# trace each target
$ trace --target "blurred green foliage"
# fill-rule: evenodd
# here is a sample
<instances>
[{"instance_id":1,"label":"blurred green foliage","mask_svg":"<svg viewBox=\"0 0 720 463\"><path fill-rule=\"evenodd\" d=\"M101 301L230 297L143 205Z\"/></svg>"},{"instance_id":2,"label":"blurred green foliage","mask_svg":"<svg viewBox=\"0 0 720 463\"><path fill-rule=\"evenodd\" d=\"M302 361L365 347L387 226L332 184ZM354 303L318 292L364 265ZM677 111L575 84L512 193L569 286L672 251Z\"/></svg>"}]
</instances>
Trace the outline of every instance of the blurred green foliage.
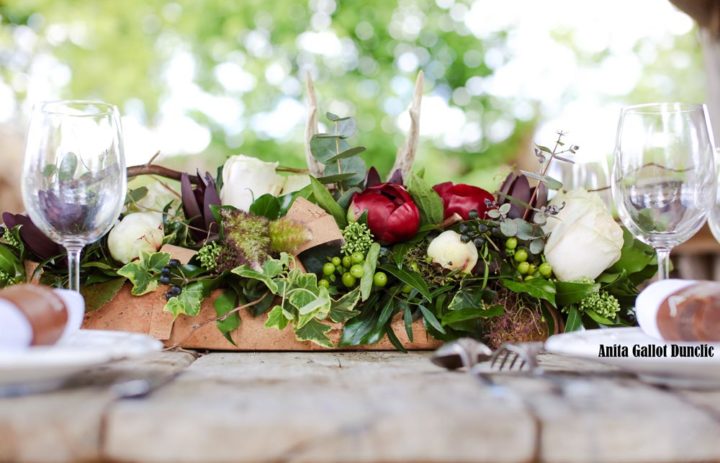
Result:
<instances>
[{"instance_id":1,"label":"blurred green foliage","mask_svg":"<svg viewBox=\"0 0 720 463\"><path fill-rule=\"evenodd\" d=\"M278 137L257 128L252 116L273 111L282 100L304 101L304 72L314 75L321 110L357 117L360 133L354 142L367 146L366 161L387 173L405 136L395 122L410 103L413 82L418 69L426 72L426 94L438 95L463 114L466 125L482 129L482 136L470 136L451 143L441 135L423 139L417 161L432 181L450 178L488 185L498 165L514 158L529 145L536 124L543 116L540 103L517 96L499 98L487 92L467 92L468 81L476 77L485 78L497 71L484 57L490 48L503 64L514 58L507 42L511 29L476 37L457 14L468 9L474 1L403 0L396 2L382 0L352 1L313 0L308 3L294 0L208 0L200 1L132 0L114 1L0 0L0 75L12 85L19 105L26 96L22 78L33 72L33 63L41 56L51 56L71 69L71 78L58 89L60 97L97 98L118 104L126 113L131 106L144 124L153 127L163 116L163 106L173 97L168 71L179 53L189 54L195 60L193 81L205 95L230 97L242 103L237 124L221 121L200 104L181 109L211 132L211 141L202 158L208 166L218 163L230 154L241 152L295 166L303 166L303 119L297 120L292 129ZM638 53L649 47L656 58L643 65L643 77L624 101L663 100L683 92L685 97L702 99L703 93L699 47L692 32L682 36L670 36L664 43L637 43ZM585 54L576 48L571 31L557 31L555 38L573 51L579 63L591 66L607 58L607 53ZM218 66L229 63L253 77L248 85L229 85L218 77ZM509 135L491 137L493 124L500 120L511 120ZM521 119L512 110L519 102L530 108ZM679 52L690 62L686 67L673 67ZM525 78L533 79L535 70L528 69Z\"/></svg>"}]
</instances>

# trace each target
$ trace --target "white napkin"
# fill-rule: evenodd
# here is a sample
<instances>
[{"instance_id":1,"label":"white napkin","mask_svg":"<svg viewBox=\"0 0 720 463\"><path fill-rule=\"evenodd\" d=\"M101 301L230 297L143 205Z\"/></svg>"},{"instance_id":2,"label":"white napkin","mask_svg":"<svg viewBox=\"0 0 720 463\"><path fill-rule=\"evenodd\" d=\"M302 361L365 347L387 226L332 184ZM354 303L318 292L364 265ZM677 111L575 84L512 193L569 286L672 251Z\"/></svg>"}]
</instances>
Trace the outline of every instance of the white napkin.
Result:
<instances>
[{"instance_id":1,"label":"white napkin","mask_svg":"<svg viewBox=\"0 0 720 463\"><path fill-rule=\"evenodd\" d=\"M15 305L4 299L0 299L0 350L11 350L24 349L29 347L33 337L32 329L28 321L23 314ZM62 289L54 289L53 291L62 299L68 311L68 321L65 327L61 340L80 328L84 316L85 306L83 297L79 292Z\"/></svg>"}]
</instances>

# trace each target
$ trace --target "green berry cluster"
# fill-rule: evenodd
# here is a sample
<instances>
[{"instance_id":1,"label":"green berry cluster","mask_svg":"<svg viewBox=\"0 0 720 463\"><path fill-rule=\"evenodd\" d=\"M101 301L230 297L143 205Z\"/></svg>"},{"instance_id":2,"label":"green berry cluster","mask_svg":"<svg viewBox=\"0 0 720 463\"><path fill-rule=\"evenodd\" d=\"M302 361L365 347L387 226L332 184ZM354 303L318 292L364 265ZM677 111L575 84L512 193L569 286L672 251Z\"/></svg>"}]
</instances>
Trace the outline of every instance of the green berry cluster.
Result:
<instances>
[{"instance_id":1,"label":"green berry cluster","mask_svg":"<svg viewBox=\"0 0 720 463\"><path fill-rule=\"evenodd\" d=\"M522 280L529 280L541 276L545 278L550 278L553 273L552 267L549 263L540 261L540 258L529 253L527 249L523 247L518 247L518 240L514 237L510 237L505 242L505 251L506 255L511 256L516 270L518 274L518 278Z\"/></svg>"},{"instance_id":2,"label":"green berry cluster","mask_svg":"<svg viewBox=\"0 0 720 463\"><path fill-rule=\"evenodd\" d=\"M350 256L356 253L366 254L374 241L374 238L369 228L365 223L357 222L351 222L344 228L343 233L344 243L342 246L341 251L343 255Z\"/></svg>"},{"instance_id":3,"label":"green berry cluster","mask_svg":"<svg viewBox=\"0 0 720 463\"><path fill-rule=\"evenodd\" d=\"M365 273L364 266L366 255L360 252L355 252L350 255L346 255L342 257L337 256L333 257L323 265L322 272L322 278L318 281L319 286L323 286L327 288L333 286L337 283L341 283L344 287L350 289L356 286ZM383 287L387 284L388 278L384 272L378 271L373 275L373 285L377 287Z\"/></svg>"},{"instance_id":4,"label":"green berry cluster","mask_svg":"<svg viewBox=\"0 0 720 463\"><path fill-rule=\"evenodd\" d=\"M206 244L198 250L197 255L202 267L208 271L212 271L216 269L218 260L220 256L222 248L218 243L213 241Z\"/></svg>"},{"instance_id":5,"label":"green berry cluster","mask_svg":"<svg viewBox=\"0 0 720 463\"><path fill-rule=\"evenodd\" d=\"M584 298L580 303L580 310L583 311L591 310L601 316L610 320L615 320L621 309L619 301L612 295L606 291L599 291Z\"/></svg>"}]
</instances>

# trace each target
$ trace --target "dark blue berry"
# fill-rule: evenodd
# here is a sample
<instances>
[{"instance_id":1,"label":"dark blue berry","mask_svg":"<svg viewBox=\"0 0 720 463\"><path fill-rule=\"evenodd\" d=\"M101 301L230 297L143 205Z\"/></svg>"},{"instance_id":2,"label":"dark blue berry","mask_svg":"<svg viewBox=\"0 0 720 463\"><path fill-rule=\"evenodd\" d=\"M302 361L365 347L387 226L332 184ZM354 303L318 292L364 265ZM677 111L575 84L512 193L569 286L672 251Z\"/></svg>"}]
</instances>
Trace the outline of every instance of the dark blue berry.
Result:
<instances>
[{"instance_id":1,"label":"dark blue berry","mask_svg":"<svg viewBox=\"0 0 720 463\"><path fill-rule=\"evenodd\" d=\"M171 280L169 275L168 274L164 274L160 276L159 281L162 284L169 284Z\"/></svg>"},{"instance_id":2,"label":"dark blue berry","mask_svg":"<svg viewBox=\"0 0 720 463\"><path fill-rule=\"evenodd\" d=\"M177 267L180 265L180 261L177 259L170 259L169 263L168 264L169 267Z\"/></svg>"}]
</instances>

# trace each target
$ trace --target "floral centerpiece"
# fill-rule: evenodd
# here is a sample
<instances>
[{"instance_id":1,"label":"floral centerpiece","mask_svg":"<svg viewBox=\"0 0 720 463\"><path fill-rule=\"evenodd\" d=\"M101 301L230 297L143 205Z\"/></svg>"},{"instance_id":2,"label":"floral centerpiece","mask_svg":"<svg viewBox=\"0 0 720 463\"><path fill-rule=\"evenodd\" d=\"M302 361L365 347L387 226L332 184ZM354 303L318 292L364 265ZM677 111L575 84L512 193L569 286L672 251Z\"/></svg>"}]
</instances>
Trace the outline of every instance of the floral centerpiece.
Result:
<instances>
[{"instance_id":1,"label":"floral centerpiece","mask_svg":"<svg viewBox=\"0 0 720 463\"><path fill-rule=\"evenodd\" d=\"M216 175L181 173L151 163L128 168L128 176L151 175L157 180L128 192L125 213L108 235L85 251L82 264L82 285L89 311L110 303L124 285L130 284L133 297L162 292L165 298L164 310L174 317L198 316L204 299L213 298L213 322L230 344L243 341L232 336L240 324L240 311L264 318L267 329L293 330L298 340L310 341L324 347L338 347L326 336L333 324L342 326L339 347L373 344L385 337L398 349L405 349L390 325L400 320L412 340L412 325L421 320L427 333L440 341L471 335L495 347L504 342L540 340L557 331L634 323L632 309L639 285L656 271L653 249L637 241L617 224L599 197L584 190L564 191L558 181L546 175L553 162L571 162L579 147L567 144L561 132L552 147L536 146L539 172L515 171L493 193L471 185L446 182L431 186L412 166L417 140L422 82L420 78L411 111L410 135L386 181L362 160L363 148L349 145L357 130L353 119L328 113L327 133L318 133L316 102L311 84L306 150L308 170L284 169L273 163L242 155L230 157ZM0 249L0 281L5 286L33 278L50 285L63 286L67 278L63 253L23 215L5 214ZM186 263L166 252L168 244L194 252ZM168 179L180 182L175 189ZM557 193L548 201L550 190Z\"/></svg>"}]
</instances>

